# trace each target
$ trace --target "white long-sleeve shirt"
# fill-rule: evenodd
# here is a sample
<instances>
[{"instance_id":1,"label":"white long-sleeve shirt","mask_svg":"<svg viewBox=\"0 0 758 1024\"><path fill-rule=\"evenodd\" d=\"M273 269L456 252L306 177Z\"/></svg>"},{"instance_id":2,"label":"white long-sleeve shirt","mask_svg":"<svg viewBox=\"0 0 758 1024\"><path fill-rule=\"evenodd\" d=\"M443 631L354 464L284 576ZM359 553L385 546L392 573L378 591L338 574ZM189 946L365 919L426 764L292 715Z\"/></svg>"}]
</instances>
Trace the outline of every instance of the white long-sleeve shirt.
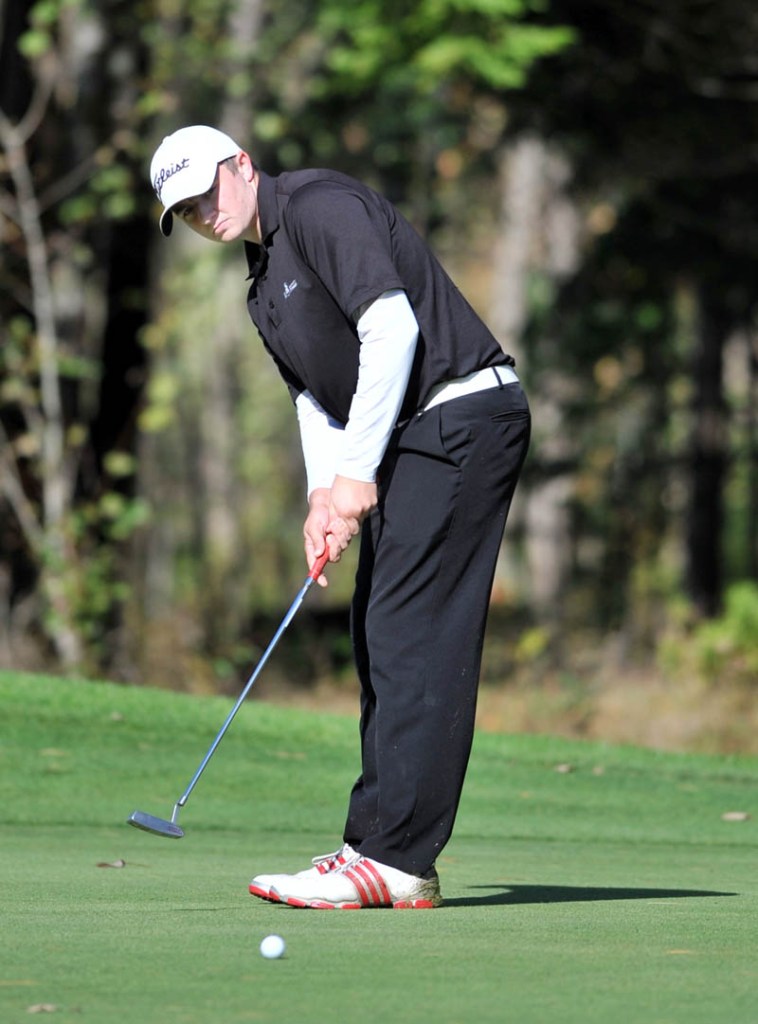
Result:
<instances>
[{"instance_id":1,"label":"white long-sleeve shirt","mask_svg":"<svg viewBox=\"0 0 758 1024\"><path fill-rule=\"evenodd\" d=\"M384 293L368 307L358 320L357 331L361 343L358 379L347 424L343 426L330 417L307 390L298 395L296 405L307 478L307 494L318 488L330 488L336 475L366 482L373 482L400 412L412 366L419 332L418 323L404 290L393 290Z\"/></svg>"}]
</instances>

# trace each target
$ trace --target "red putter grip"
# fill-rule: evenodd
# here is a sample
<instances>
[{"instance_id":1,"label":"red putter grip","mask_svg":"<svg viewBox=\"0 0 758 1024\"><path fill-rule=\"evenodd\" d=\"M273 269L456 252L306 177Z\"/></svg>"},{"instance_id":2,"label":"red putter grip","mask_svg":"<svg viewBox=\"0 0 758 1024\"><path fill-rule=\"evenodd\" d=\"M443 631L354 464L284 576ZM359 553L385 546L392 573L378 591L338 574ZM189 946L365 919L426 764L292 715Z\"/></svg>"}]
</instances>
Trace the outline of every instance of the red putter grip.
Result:
<instances>
[{"instance_id":1,"label":"red putter grip","mask_svg":"<svg viewBox=\"0 0 758 1024\"><path fill-rule=\"evenodd\" d=\"M310 579L316 581L322 573L325 566L329 560L329 550L327 546L322 554L315 561L308 575Z\"/></svg>"}]
</instances>

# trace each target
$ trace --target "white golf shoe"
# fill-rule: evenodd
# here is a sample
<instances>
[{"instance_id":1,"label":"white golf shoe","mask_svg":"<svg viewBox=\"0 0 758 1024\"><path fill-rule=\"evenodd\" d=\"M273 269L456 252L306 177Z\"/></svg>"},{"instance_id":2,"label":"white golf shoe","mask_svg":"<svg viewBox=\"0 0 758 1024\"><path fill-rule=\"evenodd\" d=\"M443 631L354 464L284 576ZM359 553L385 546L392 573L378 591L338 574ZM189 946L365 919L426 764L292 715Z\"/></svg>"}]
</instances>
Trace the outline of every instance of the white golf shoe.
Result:
<instances>
[{"instance_id":1,"label":"white golf shoe","mask_svg":"<svg viewBox=\"0 0 758 1024\"><path fill-rule=\"evenodd\" d=\"M286 888L291 879L307 878L312 877L317 878L340 867L356 856L355 852L349 844L345 843L341 848L331 853L317 856L312 859L312 866L293 875L287 874L262 874L254 877L249 886L250 893L262 899L280 903L280 898L273 890L282 887Z\"/></svg>"},{"instance_id":2,"label":"white golf shoe","mask_svg":"<svg viewBox=\"0 0 758 1024\"><path fill-rule=\"evenodd\" d=\"M271 886L270 897L295 908L329 909L357 909L387 907L398 909L431 909L442 904L439 880L435 869L423 878L403 872L355 852L347 862L327 872L295 876L282 876Z\"/></svg>"}]
</instances>

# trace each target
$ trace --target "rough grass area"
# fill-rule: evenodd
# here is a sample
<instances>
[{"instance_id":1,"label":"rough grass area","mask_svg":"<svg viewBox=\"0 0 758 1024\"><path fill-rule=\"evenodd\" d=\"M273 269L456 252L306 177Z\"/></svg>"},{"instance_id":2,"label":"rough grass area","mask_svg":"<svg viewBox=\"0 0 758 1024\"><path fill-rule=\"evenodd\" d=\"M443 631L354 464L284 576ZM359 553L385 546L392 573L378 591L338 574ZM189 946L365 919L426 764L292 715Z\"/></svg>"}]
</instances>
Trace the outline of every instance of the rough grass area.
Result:
<instances>
[{"instance_id":1,"label":"rough grass area","mask_svg":"<svg viewBox=\"0 0 758 1024\"><path fill-rule=\"evenodd\" d=\"M357 730L353 717L276 707L257 700L242 709L180 817L187 836L179 841L153 837L123 824L135 807L167 818L229 709L228 700L0 673L0 858L5 942L0 960L0 1022L22 1024L34 1013L56 1014L54 1019L126 1024L232 1024L249 1021L283 1024L316 1024L356 1018L379 1024L469 1024L474 1021L522 1024L653 1024L755 1024L758 937L758 759L677 754L541 736L478 735L455 836L438 864L446 903L436 912L316 912L267 905L247 895L247 881L258 870L297 870L338 843L347 793L356 771ZM284 936L288 950L283 960L265 961L257 953L261 938L274 931Z\"/></svg>"},{"instance_id":2,"label":"rough grass area","mask_svg":"<svg viewBox=\"0 0 758 1024\"><path fill-rule=\"evenodd\" d=\"M738 684L710 685L694 678L672 682L652 672L627 670L623 673L602 673L588 679L581 676L553 674L538 680L520 680L512 684L482 688L478 711L478 723L482 729L498 732L549 732L556 735L646 746L667 751L758 755L758 687Z\"/></svg>"},{"instance_id":3,"label":"rough grass area","mask_svg":"<svg viewBox=\"0 0 758 1024\"><path fill-rule=\"evenodd\" d=\"M674 752L758 755L758 633L752 629L752 619L741 629L745 636L741 647L718 634L717 651L709 661L710 671L704 675L703 655L690 635L684 633L659 645L668 655L633 649L625 639L611 635L578 634L553 643L547 630L514 620L513 615L493 606L484 652L477 722L487 732L543 734L653 747ZM348 625L344 613L315 613L311 604L293 626L286 643L256 685L256 696L278 705L354 713L359 698L348 638ZM229 694L237 693L246 668L229 666L223 684ZM260 625L259 640L262 647L277 625L272 621ZM180 672L182 685L198 677L197 669ZM206 679L207 692L218 692L219 679Z\"/></svg>"},{"instance_id":4,"label":"rough grass area","mask_svg":"<svg viewBox=\"0 0 758 1024\"><path fill-rule=\"evenodd\" d=\"M481 731L499 733L540 734L648 747L673 752L758 755L758 689L755 684L712 686L693 678L673 683L652 672L631 670L591 675L550 672L521 672L504 682L484 682L480 688L476 720ZM271 704L316 710L329 709L352 715L359 704L357 684L324 679L314 686L293 685L281 678L263 680L258 692Z\"/></svg>"}]
</instances>

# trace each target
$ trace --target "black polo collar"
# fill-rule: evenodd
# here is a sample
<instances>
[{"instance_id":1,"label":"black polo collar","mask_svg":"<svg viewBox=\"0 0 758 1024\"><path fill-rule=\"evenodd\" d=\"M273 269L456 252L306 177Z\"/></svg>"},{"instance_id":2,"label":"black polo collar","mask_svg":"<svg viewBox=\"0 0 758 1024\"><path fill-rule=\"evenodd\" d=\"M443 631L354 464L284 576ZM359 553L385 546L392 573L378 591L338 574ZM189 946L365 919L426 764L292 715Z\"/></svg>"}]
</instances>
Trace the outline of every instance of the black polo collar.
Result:
<instances>
[{"instance_id":1,"label":"black polo collar","mask_svg":"<svg viewBox=\"0 0 758 1024\"><path fill-rule=\"evenodd\" d=\"M276 179L259 169L258 174L257 201L262 240L262 245L245 242L245 250L249 271L247 279L255 278L262 272L267 261L266 247L279 226L279 212L276 200Z\"/></svg>"}]
</instances>

